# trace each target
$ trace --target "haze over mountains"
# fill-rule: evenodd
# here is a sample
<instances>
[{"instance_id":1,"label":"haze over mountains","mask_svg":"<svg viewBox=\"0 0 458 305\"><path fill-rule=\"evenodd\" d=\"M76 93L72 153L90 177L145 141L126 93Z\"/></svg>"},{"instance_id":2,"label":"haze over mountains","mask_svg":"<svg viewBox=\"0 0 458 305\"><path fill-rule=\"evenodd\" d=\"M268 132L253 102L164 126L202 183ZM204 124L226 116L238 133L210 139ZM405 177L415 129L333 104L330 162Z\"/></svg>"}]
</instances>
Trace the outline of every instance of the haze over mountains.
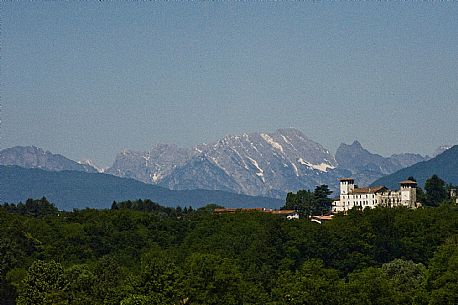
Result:
<instances>
[{"instance_id":1,"label":"haze over mountains","mask_svg":"<svg viewBox=\"0 0 458 305\"><path fill-rule=\"evenodd\" d=\"M88 164L81 164L67 158L59 154L54 154L50 152L34 146L17 146L12 148L7 148L0 151L0 165L15 165L26 168L37 168L52 171L70 170L87 172L90 173L96 173L97 171L94 167Z\"/></svg>"},{"instance_id":2,"label":"haze over mountains","mask_svg":"<svg viewBox=\"0 0 458 305\"><path fill-rule=\"evenodd\" d=\"M29 198L40 198L44 196L62 210L66 210L90 208L105 209L110 208L113 201L148 199L166 206L190 206L197 208L213 203L229 207L255 207L278 208L283 205L283 200L271 198L258 197L236 194L228 192L207 190L188 190L178 191L143 183L132 179L122 178L111 175L99 173L89 173L82 171L49 171L33 168L25 168L17 166L8 166L0 165L0 202L18 203Z\"/></svg>"},{"instance_id":3,"label":"haze over mountains","mask_svg":"<svg viewBox=\"0 0 458 305\"><path fill-rule=\"evenodd\" d=\"M112 167L106 172L117 176L133 178L148 183L158 184L173 189L192 189L196 188L211 189L216 189L251 195L261 195L281 198L289 191L305 188L313 188L320 184L333 184L338 177L349 173L336 168L337 163L333 155L324 147L308 138L296 129L280 129L273 133L255 133L227 136L213 144L202 144L190 149L180 149L174 146L164 145L156 145L151 151L142 153L129 151L124 151L118 155Z\"/></svg>"},{"instance_id":4,"label":"haze over mountains","mask_svg":"<svg viewBox=\"0 0 458 305\"><path fill-rule=\"evenodd\" d=\"M385 157L369 152L357 140L350 145L340 144L335 156L320 144L308 138L300 130L289 128L270 133L253 133L227 136L215 143L198 145L192 148L180 148L175 145L163 144L155 145L150 151L144 152L125 150L118 154L112 166L107 169L96 169L90 160L78 163L35 147L16 147L0 151L0 165L16 165L28 168L39 168L52 171L71 170L90 172L104 171L108 174L138 180L145 183L158 185L174 190L188 190L197 189L218 190L256 196L263 196L283 199L287 192L302 189L314 189L316 185L327 184L332 190L337 191L337 178L353 176L360 185L367 185L381 177L412 165L429 159L429 157L411 153L399 154Z\"/></svg>"},{"instance_id":5,"label":"haze over mountains","mask_svg":"<svg viewBox=\"0 0 458 305\"><path fill-rule=\"evenodd\" d=\"M156 184L173 189L192 189L197 188L223 190L244 194L282 198L290 191L301 189L312 189L319 184L328 184L335 192L338 186L337 179L341 177L354 176L362 184L368 184L385 175L429 158L418 154L398 154L387 158L369 152L356 141L351 145L341 144L335 156L320 144L308 138L298 129L280 129L273 133L253 133L227 136L215 143L199 145L190 149L179 148L173 145L157 145L147 152L138 152L126 150L118 154L112 167L106 172L114 175L132 178L148 183Z\"/></svg>"},{"instance_id":6,"label":"haze over mountains","mask_svg":"<svg viewBox=\"0 0 458 305\"><path fill-rule=\"evenodd\" d=\"M354 141L351 145L343 144L340 145L336 152L336 159L341 167L348 169L352 172L352 177L356 180L359 185L369 185L375 180L386 175L393 173L401 169L412 165L416 163L428 160L430 157L412 153L394 154L389 157L383 157L380 155L372 153L362 147L358 141Z\"/></svg>"},{"instance_id":7,"label":"haze over mountains","mask_svg":"<svg viewBox=\"0 0 458 305\"><path fill-rule=\"evenodd\" d=\"M437 175L447 183L458 185L458 145L455 145L438 155L434 158L426 161L417 163L409 167L400 170L392 174L383 177L375 181L372 185L384 185L388 187L395 188L399 187L399 181L403 180L410 176L414 177L417 181L420 187L424 187L425 181L433 175Z\"/></svg>"}]
</instances>

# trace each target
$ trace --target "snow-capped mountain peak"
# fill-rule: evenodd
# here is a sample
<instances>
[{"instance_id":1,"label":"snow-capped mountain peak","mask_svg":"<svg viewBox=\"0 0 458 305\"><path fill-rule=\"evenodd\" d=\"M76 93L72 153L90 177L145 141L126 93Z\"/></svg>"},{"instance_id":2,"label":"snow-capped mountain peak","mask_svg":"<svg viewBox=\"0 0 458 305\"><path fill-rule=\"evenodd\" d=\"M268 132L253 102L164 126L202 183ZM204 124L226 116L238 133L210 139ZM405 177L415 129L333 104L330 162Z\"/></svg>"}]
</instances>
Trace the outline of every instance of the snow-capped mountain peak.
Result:
<instances>
[{"instance_id":1,"label":"snow-capped mountain peak","mask_svg":"<svg viewBox=\"0 0 458 305\"><path fill-rule=\"evenodd\" d=\"M213 143L198 145L190 149L179 149L175 146L169 145L158 146L147 153L131 153L129 158L126 154L120 154L108 172L118 175L134 178L145 182L162 185L172 189L195 188L231 190L235 192L253 195L283 196L286 191L294 191L301 188L314 188L316 184L326 183L337 178L329 172L335 169L337 163L328 150L317 143L309 139L297 129L290 128L278 130L272 133L245 133L237 135L229 135ZM144 161L146 154L150 155L148 165Z\"/></svg>"}]
</instances>

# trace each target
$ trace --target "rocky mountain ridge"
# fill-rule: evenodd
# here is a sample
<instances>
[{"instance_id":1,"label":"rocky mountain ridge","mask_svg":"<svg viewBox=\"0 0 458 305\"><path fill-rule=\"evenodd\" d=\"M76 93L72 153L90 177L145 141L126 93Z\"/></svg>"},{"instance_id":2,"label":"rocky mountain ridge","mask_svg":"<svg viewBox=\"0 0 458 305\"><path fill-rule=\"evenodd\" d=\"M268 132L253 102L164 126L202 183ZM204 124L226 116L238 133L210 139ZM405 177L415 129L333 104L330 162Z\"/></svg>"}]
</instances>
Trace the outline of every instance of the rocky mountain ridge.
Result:
<instances>
[{"instance_id":1,"label":"rocky mountain ridge","mask_svg":"<svg viewBox=\"0 0 458 305\"><path fill-rule=\"evenodd\" d=\"M316 185L327 184L334 191L338 190L337 178L353 176L360 185L368 185L377 179L398 170L429 158L416 154L397 154L387 157L369 152L357 141L349 145L341 143L335 155L318 143L308 138L300 130L288 128L269 133L261 132L227 136L213 143L201 144L191 148L181 148L175 145L165 144L154 145L149 151L141 152L125 149L117 155L111 167L106 169L99 169L90 161L75 162L60 155L56 155L35 147L17 147L0 151L0 165L16 165L28 168L39 168L52 171L67 170L75 170L89 172L102 172L120 177L131 178L146 183L165 187L174 190L186 190L197 189L218 190L256 196L264 196L283 199L287 192L302 189L314 189Z\"/></svg>"},{"instance_id":2,"label":"rocky mountain ridge","mask_svg":"<svg viewBox=\"0 0 458 305\"><path fill-rule=\"evenodd\" d=\"M87 164L81 164L65 157L59 154L54 154L50 152L34 146L15 146L17 147L7 148L0 151L0 165L14 165L26 168L36 168L51 171L71 170L92 173L96 173L97 171L94 167Z\"/></svg>"},{"instance_id":3,"label":"rocky mountain ridge","mask_svg":"<svg viewBox=\"0 0 458 305\"><path fill-rule=\"evenodd\" d=\"M117 176L133 178L148 183L156 184L177 190L198 188L230 191L250 195L260 195L274 197L282 197L289 191L295 191L301 188L313 188L319 184L331 184L340 176L347 173L336 169L337 163L333 155L324 147L308 138L298 130L291 129L280 129L273 133L253 133L227 136L215 143L209 144L202 144L190 149L183 149L168 145L155 145L151 151L142 153L130 151L124 151L118 155L112 167L106 172Z\"/></svg>"},{"instance_id":4,"label":"rocky mountain ridge","mask_svg":"<svg viewBox=\"0 0 458 305\"><path fill-rule=\"evenodd\" d=\"M425 181L433 175L437 175L446 182L454 185L458 185L458 145L455 145L446 149L441 153L433 158L422 162L419 162L411 166L401 169L394 173L385 176L373 182L373 185L384 185L391 188L399 188L399 182L410 176L414 177L420 187L424 187Z\"/></svg>"},{"instance_id":5,"label":"rocky mountain ridge","mask_svg":"<svg viewBox=\"0 0 458 305\"><path fill-rule=\"evenodd\" d=\"M362 184L368 184L383 176L420 161L424 161L426 157L416 154L399 154L386 158L365 150L357 140L351 145L341 144L335 157L323 146L307 137L296 128L278 129L273 133L246 133L239 135L229 135L214 143L198 145L190 149L178 148L173 145L157 145L147 152L124 151L118 154L112 167L108 169L107 173L123 177L127 177L177 190L201 188L206 189L230 191L243 194L283 198L287 192L302 189L311 189L320 184L327 184L336 192L338 187L337 178L353 175Z\"/></svg>"},{"instance_id":6,"label":"rocky mountain ridge","mask_svg":"<svg viewBox=\"0 0 458 305\"><path fill-rule=\"evenodd\" d=\"M429 157L411 153L395 154L389 157L384 157L380 155L372 153L362 147L362 145L357 141L355 141L350 145L342 143L336 151L336 159L340 167L350 170L354 179L361 185L369 185L374 181L384 176L395 172L401 169L412 165L416 163L425 161L429 159Z\"/></svg>"}]
</instances>

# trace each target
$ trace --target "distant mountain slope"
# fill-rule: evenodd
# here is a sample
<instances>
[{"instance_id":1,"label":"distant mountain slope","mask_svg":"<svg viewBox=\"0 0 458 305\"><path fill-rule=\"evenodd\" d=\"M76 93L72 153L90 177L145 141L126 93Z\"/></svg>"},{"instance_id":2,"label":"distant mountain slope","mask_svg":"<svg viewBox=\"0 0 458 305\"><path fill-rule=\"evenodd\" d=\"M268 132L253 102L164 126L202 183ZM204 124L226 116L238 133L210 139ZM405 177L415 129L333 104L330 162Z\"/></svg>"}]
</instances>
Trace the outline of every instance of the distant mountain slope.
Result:
<instances>
[{"instance_id":1,"label":"distant mountain slope","mask_svg":"<svg viewBox=\"0 0 458 305\"><path fill-rule=\"evenodd\" d=\"M361 145L358 141L355 141L350 145L342 143L336 151L336 159L340 167L350 170L352 173L352 177L356 179L360 185L367 185L384 176L395 172L403 168L428 159L428 157L424 157L418 154L405 153L392 155L391 157L385 157L370 152Z\"/></svg>"},{"instance_id":2,"label":"distant mountain slope","mask_svg":"<svg viewBox=\"0 0 458 305\"><path fill-rule=\"evenodd\" d=\"M44 196L56 204L59 209L70 210L77 208L82 209L87 207L94 208L110 208L113 201L136 199L150 199L163 205L174 206L178 205L185 206L191 205L195 208L203 206L209 203L216 203L226 207L263 207L278 208L283 205L283 200L241 195L220 191L198 190L174 191L157 186L145 184L136 180L116 177L111 175L95 173L88 173L76 171L46 171L38 169L28 169L16 166L0 166L0 202L15 202L24 201L28 198L40 198Z\"/></svg>"},{"instance_id":3,"label":"distant mountain slope","mask_svg":"<svg viewBox=\"0 0 458 305\"><path fill-rule=\"evenodd\" d=\"M234 193L240 193L241 189L235 179L230 176L219 167L204 157L196 156L190 160L183 166L176 169L172 175L168 175L162 180L160 185L167 187L169 185L174 186L174 189L178 190L195 189L220 190Z\"/></svg>"},{"instance_id":4,"label":"distant mountain slope","mask_svg":"<svg viewBox=\"0 0 458 305\"><path fill-rule=\"evenodd\" d=\"M288 191L296 191L300 189L312 189L321 184L327 184L335 189L337 185L337 178L347 175L348 171L336 169L337 163L333 155L325 148L319 144L309 139L297 129L280 129L273 133L255 133L227 136L215 143L199 145L191 149L179 149L175 146L167 145L160 145L147 152L139 152L125 151L118 155L113 165L107 172L118 176L135 178L144 182L160 185L172 189L189 189L202 188L214 190L225 190L243 194L283 198Z\"/></svg>"},{"instance_id":5,"label":"distant mountain slope","mask_svg":"<svg viewBox=\"0 0 458 305\"><path fill-rule=\"evenodd\" d=\"M34 146L18 146L10 148L4 149L0 151L0 165L15 165L27 168L38 168L50 171L55 171L70 170L94 173L98 171L95 168L87 164L81 164L67 158L59 154L54 154L50 152Z\"/></svg>"},{"instance_id":6,"label":"distant mountain slope","mask_svg":"<svg viewBox=\"0 0 458 305\"><path fill-rule=\"evenodd\" d=\"M0 151L0 165L16 165L27 168L37 168L51 171L74 170L94 173L101 172L124 178L131 178L144 183L160 186L174 190L187 190L198 189L217 190L254 196L261 196L284 199L288 192L303 189L313 189L320 184L327 184L333 192L338 192L338 178L351 176L357 180L359 185L368 185L383 176L429 158L416 154L400 154L384 157L370 152L357 141L350 145L341 144L335 156L320 144L308 138L299 129L287 128L270 133L258 132L227 136L214 143L198 145L192 148L180 148L172 144L157 144L148 151L144 152L131 151L126 149L119 153L110 168L98 168L89 160L76 162L59 155L50 153L35 147L15 147Z\"/></svg>"},{"instance_id":7,"label":"distant mountain slope","mask_svg":"<svg viewBox=\"0 0 458 305\"><path fill-rule=\"evenodd\" d=\"M196 154L190 149L180 148L175 145L163 144L156 144L149 152L138 152L129 150L125 150L118 154L113 164L106 172L106 173L121 177L132 178L146 183L155 184L174 171L178 167L182 166Z\"/></svg>"},{"instance_id":8,"label":"distant mountain slope","mask_svg":"<svg viewBox=\"0 0 458 305\"><path fill-rule=\"evenodd\" d=\"M451 148L451 147L452 146L448 145L445 144L440 146L434 151L433 156L434 157L435 157L442 153Z\"/></svg>"},{"instance_id":9,"label":"distant mountain slope","mask_svg":"<svg viewBox=\"0 0 458 305\"><path fill-rule=\"evenodd\" d=\"M427 161L421 162L400 170L392 174L376 180L372 185L384 185L391 188L397 188L399 182L410 176L413 176L421 187L423 187L426 180L435 174L448 183L458 184L458 145L455 145L434 158Z\"/></svg>"}]
</instances>

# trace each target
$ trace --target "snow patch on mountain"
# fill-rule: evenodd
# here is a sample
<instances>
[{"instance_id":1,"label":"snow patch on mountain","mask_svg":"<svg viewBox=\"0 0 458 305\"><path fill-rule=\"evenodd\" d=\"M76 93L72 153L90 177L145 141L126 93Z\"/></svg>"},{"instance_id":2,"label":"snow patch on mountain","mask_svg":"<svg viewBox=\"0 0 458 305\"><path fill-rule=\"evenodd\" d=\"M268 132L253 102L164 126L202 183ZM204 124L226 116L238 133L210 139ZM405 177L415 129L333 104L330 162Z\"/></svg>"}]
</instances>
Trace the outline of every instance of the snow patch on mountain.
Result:
<instances>
[{"instance_id":1,"label":"snow patch on mountain","mask_svg":"<svg viewBox=\"0 0 458 305\"><path fill-rule=\"evenodd\" d=\"M264 170L263 169L259 167L259 165L257 161L247 156L247 157L258 170L259 171L255 174L260 177L263 182L265 183L264 172Z\"/></svg>"},{"instance_id":2,"label":"snow patch on mountain","mask_svg":"<svg viewBox=\"0 0 458 305\"><path fill-rule=\"evenodd\" d=\"M329 164L322 162L324 163L317 164L313 164L309 162L304 161L304 159L303 158L299 158L298 161L300 164L308 166L310 168L312 168L323 172L327 172L329 168L330 169L334 169L335 167Z\"/></svg>"},{"instance_id":3,"label":"snow patch on mountain","mask_svg":"<svg viewBox=\"0 0 458 305\"><path fill-rule=\"evenodd\" d=\"M297 177L299 177L299 172L297 166L293 163L290 164L292 165L294 170Z\"/></svg>"},{"instance_id":4,"label":"snow patch on mountain","mask_svg":"<svg viewBox=\"0 0 458 305\"><path fill-rule=\"evenodd\" d=\"M273 147L278 150L282 152L282 153L284 152L283 148L279 143L274 141L274 139L267 134L263 133L261 133L261 137L268 143Z\"/></svg>"},{"instance_id":5,"label":"snow patch on mountain","mask_svg":"<svg viewBox=\"0 0 458 305\"><path fill-rule=\"evenodd\" d=\"M103 173L105 172L107 168L99 167L91 160L89 159L84 159L86 160L82 160L78 161L78 164L85 165L89 166L93 168L99 173Z\"/></svg>"},{"instance_id":6,"label":"snow patch on mountain","mask_svg":"<svg viewBox=\"0 0 458 305\"><path fill-rule=\"evenodd\" d=\"M153 173L151 176L151 178L153 182L154 183L158 182L160 180L161 176L159 173Z\"/></svg>"},{"instance_id":7,"label":"snow patch on mountain","mask_svg":"<svg viewBox=\"0 0 458 305\"><path fill-rule=\"evenodd\" d=\"M338 191L338 178L353 175L352 167L346 167L322 145L306 137L301 131L291 128L286 128L270 133L245 133L238 135L229 135L215 142L207 144L201 144L189 149L178 148L174 145L161 144L154 146L149 152L134 152L126 150L119 154L109 172L113 174L167 187L173 189L191 189L200 188L214 190L222 190L251 195L273 196L280 199L288 192L303 189L314 189L317 185L328 184L333 191ZM417 160L417 156L409 155L394 156L398 165ZM374 168L378 171L381 164L386 171L391 169L385 165L370 161L367 165L368 170L362 173L372 173ZM353 148L349 150L348 158L361 159L350 152L363 150L358 143L354 143ZM362 180L357 177L362 184L366 184L367 180ZM345 162L347 157L340 159Z\"/></svg>"}]
</instances>

